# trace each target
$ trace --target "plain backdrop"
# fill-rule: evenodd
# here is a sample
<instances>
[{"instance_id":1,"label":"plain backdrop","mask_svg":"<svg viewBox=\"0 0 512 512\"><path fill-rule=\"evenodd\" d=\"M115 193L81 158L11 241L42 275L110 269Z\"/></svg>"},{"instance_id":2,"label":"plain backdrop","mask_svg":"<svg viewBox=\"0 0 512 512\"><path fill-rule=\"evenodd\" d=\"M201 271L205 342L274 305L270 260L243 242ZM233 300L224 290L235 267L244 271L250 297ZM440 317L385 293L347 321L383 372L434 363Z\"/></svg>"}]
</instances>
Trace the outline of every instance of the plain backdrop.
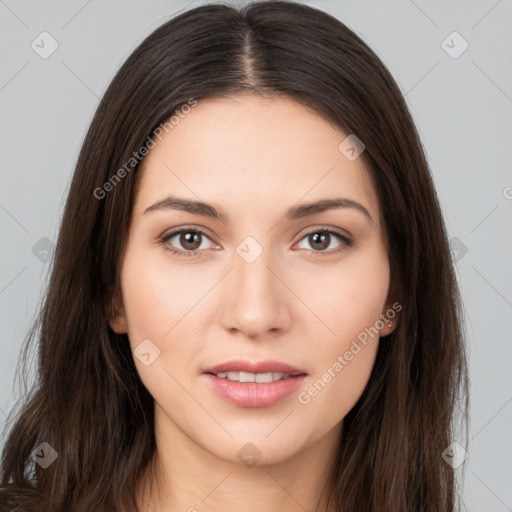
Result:
<instances>
[{"instance_id":1,"label":"plain backdrop","mask_svg":"<svg viewBox=\"0 0 512 512\"><path fill-rule=\"evenodd\" d=\"M425 148L447 224L465 307L471 386L471 419L464 485L464 498L467 511L512 512L512 347L512 183L511 158L512 148L512 4L511 0L451 1L413 0L389 1L323 1L303 2L325 10L344 22L368 43L388 67L401 88L413 114ZM1 146L0 225L2 241L0 275L0 316L1 336L0 379L0 429L19 394L14 376L22 342L33 320L44 285L66 194L83 138L100 98L118 68L142 39L177 12L206 2L180 2L172 0L121 1L79 0L54 1L0 0L0 142Z\"/></svg>"}]
</instances>

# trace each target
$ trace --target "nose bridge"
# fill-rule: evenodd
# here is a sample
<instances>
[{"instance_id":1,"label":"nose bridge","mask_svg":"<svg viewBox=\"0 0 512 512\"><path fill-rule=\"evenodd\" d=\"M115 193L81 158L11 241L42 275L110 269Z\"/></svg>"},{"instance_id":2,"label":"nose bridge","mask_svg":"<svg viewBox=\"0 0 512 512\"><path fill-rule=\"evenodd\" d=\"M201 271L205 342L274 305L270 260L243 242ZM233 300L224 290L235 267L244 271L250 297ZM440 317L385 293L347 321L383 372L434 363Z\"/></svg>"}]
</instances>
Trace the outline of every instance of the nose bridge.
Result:
<instances>
[{"instance_id":1,"label":"nose bridge","mask_svg":"<svg viewBox=\"0 0 512 512\"><path fill-rule=\"evenodd\" d=\"M226 299L223 314L223 321L225 328L231 329L235 328L251 336L262 334L271 329L283 328L288 317L285 311L287 307L286 298L283 294L283 285L274 275L276 264L272 249L261 244L253 237L248 236L236 247L236 251L233 255L233 267L226 292Z\"/></svg>"}]
</instances>

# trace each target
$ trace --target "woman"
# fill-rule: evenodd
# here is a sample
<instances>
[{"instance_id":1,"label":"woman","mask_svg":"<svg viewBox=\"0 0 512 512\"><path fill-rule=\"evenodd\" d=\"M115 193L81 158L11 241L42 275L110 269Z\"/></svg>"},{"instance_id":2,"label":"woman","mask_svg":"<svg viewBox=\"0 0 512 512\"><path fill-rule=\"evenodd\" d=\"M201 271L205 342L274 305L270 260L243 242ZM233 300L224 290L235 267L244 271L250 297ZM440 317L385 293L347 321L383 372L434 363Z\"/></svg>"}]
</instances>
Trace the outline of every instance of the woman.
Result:
<instances>
[{"instance_id":1,"label":"woman","mask_svg":"<svg viewBox=\"0 0 512 512\"><path fill-rule=\"evenodd\" d=\"M154 31L123 64L102 99L81 150L65 208L50 281L40 317L27 342L39 335L39 381L14 420L2 454L1 510L75 511L252 510L385 511L456 511L457 501L454 468L441 457L454 438L452 427L456 402L468 403L460 302L442 215L418 134L398 87L376 55L345 25L318 9L288 2L261 2L238 9L224 5L205 5L181 14Z\"/></svg>"}]
</instances>

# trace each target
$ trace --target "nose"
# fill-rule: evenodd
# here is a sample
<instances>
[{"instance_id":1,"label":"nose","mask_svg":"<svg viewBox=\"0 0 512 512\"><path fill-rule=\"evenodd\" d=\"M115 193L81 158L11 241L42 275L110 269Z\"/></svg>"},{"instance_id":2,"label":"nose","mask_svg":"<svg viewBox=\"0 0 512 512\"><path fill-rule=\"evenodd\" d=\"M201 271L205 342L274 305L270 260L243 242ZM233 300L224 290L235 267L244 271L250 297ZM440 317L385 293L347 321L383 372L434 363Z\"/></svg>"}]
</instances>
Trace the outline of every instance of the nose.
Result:
<instances>
[{"instance_id":1,"label":"nose","mask_svg":"<svg viewBox=\"0 0 512 512\"><path fill-rule=\"evenodd\" d=\"M221 317L224 328L232 333L243 333L247 338L256 339L262 339L277 335L289 329L291 321L290 301L293 295L283 282L287 280L279 269L283 267L278 265L270 250L265 250L252 262L241 257L236 251L233 255L233 269L226 278L222 292L225 298Z\"/></svg>"}]
</instances>

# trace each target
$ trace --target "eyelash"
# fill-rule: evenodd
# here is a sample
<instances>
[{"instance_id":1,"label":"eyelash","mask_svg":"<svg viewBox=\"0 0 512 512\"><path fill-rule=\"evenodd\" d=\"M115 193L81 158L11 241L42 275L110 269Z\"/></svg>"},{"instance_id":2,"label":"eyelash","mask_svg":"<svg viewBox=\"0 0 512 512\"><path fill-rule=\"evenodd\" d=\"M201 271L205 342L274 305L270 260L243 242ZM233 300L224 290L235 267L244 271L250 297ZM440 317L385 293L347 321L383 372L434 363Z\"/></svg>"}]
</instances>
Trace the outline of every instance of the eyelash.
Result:
<instances>
[{"instance_id":1,"label":"eyelash","mask_svg":"<svg viewBox=\"0 0 512 512\"><path fill-rule=\"evenodd\" d=\"M335 249L318 251L308 250L314 257L319 256L335 254L340 252L346 248L352 246L352 240L341 232L338 231L331 228L317 228L304 234L299 242L310 235L317 233L333 235L343 242L345 247ZM167 242L175 236L184 233L199 233L210 239L210 236L202 229L196 227L192 228L182 228L165 234L160 238L159 243L166 246L165 249L180 256L189 257L194 256L203 251L203 250L188 251L175 249L169 246Z\"/></svg>"}]
</instances>

